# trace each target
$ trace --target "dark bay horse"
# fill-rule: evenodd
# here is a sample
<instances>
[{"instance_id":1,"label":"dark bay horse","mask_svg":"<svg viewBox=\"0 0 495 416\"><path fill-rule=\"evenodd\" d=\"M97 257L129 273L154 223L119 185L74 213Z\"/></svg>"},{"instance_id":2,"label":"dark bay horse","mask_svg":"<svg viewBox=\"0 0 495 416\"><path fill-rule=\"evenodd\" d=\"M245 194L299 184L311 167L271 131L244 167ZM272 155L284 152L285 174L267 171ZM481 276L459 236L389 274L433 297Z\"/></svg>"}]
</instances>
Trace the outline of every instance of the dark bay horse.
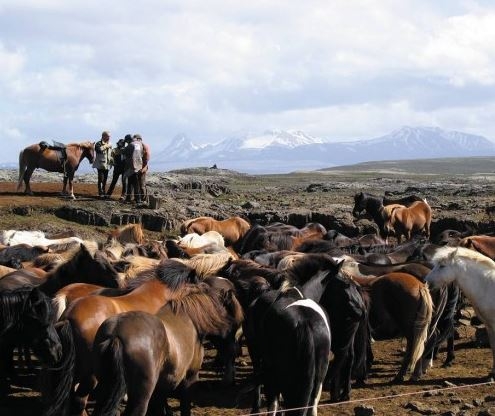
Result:
<instances>
[{"instance_id":1,"label":"dark bay horse","mask_svg":"<svg viewBox=\"0 0 495 416\"><path fill-rule=\"evenodd\" d=\"M19 157L19 180L17 190L20 190L23 180L25 184L24 193L32 195L32 191L30 187L30 179L35 169L40 168L50 172L59 172L64 174L62 194L67 194L75 200L73 189L73 181L74 175L80 164L83 159L87 158L92 164L95 157L94 143L87 141L87 142L67 144L65 148L66 155L66 159L62 161L62 157L58 150L53 150L39 144L34 144L27 147L20 152ZM67 193L67 183L70 186Z\"/></svg>"},{"instance_id":2,"label":"dark bay horse","mask_svg":"<svg viewBox=\"0 0 495 416\"><path fill-rule=\"evenodd\" d=\"M163 415L165 406L167 415L172 414L166 399L173 393L179 393L181 416L190 415L189 387L197 381L204 354L202 340L207 335L218 335L230 331L231 325L229 315L208 284L185 285L180 296L168 303L154 315L140 311L127 312L107 319L99 328L94 341L93 354L98 382L97 398L93 416L115 415L118 406L126 391L128 397L125 414L138 416L153 415Z\"/></svg>"},{"instance_id":3,"label":"dark bay horse","mask_svg":"<svg viewBox=\"0 0 495 416\"><path fill-rule=\"evenodd\" d=\"M195 271L189 267L173 259L166 259L155 268L146 272L140 277L136 277L131 283L137 287L126 295L114 297L98 295L85 296L74 301L64 312L61 319L62 324L70 328L62 342L69 347L64 350L63 362L68 364L65 368L61 366L53 375L52 390L48 393L46 416L63 414L68 404L68 399L72 398L72 405L71 414L84 414L88 396L96 384L90 359L93 342L97 331L102 322L106 319L117 314L130 311L142 311L154 314L168 301L175 297L180 288L187 283L193 283L197 280ZM76 391L73 386L79 381Z\"/></svg>"}]
</instances>

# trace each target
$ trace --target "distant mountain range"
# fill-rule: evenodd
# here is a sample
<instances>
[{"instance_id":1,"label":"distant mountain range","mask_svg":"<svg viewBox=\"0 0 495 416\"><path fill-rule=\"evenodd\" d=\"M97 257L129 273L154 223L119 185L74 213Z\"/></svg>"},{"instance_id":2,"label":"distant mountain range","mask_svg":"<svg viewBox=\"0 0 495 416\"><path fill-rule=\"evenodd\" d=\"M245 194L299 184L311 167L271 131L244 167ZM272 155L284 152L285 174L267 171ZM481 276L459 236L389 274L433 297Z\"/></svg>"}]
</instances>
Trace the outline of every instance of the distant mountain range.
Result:
<instances>
[{"instance_id":1,"label":"distant mountain range","mask_svg":"<svg viewBox=\"0 0 495 416\"><path fill-rule=\"evenodd\" d=\"M301 170L314 170L371 161L482 156L495 156L495 142L484 137L455 131L447 131L433 127L403 127L382 137L352 141L330 142L320 138L310 136L300 131L269 130L261 134L247 134L229 138L215 144L197 145L184 135L177 135L168 147L154 154L151 161L153 170L164 171L181 168L201 166L224 168L249 173L286 173Z\"/></svg>"}]
</instances>

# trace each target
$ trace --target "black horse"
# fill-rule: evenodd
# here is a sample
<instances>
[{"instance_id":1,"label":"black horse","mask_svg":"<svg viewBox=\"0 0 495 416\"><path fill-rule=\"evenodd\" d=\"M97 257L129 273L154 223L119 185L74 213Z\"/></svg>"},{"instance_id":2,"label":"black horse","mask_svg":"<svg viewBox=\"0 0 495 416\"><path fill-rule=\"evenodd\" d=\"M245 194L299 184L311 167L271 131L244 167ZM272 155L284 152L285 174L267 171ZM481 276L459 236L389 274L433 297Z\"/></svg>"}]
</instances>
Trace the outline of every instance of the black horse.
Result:
<instances>
[{"instance_id":1,"label":"black horse","mask_svg":"<svg viewBox=\"0 0 495 416\"><path fill-rule=\"evenodd\" d=\"M1 395L5 394L9 387L8 379L13 376L13 362L12 357L14 348L19 345L29 346L42 362L50 366L55 364L60 360L62 353L62 348L60 339L54 325L54 314L51 299L36 287L29 286L0 292L0 387Z\"/></svg>"},{"instance_id":2,"label":"black horse","mask_svg":"<svg viewBox=\"0 0 495 416\"><path fill-rule=\"evenodd\" d=\"M256 386L252 412L258 412L260 407L261 385L264 385L269 411L276 411L278 407L278 400L280 393L284 401L284 408L295 409L291 414L305 415L308 409L317 407L323 383L328 367L331 342L330 326L327 315L317 302L321 297L328 282L336 277L342 265L328 257L325 269L319 269L314 272L313 263L306 267L311 260L305 257L300 257L295 268L287 272L288 281L294 282L280 291L271 290L263 293L248 308L246 317L245 334L252 361Z\"/></svg>"}]
</instances>

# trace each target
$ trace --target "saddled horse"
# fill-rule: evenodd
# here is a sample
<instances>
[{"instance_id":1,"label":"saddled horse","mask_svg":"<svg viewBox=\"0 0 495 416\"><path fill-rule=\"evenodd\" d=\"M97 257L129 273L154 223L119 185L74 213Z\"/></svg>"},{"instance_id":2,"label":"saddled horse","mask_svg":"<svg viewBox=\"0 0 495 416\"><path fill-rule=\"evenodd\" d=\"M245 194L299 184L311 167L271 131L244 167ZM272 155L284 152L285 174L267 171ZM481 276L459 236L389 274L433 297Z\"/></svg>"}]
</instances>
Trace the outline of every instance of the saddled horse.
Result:
<instances>
[{"instance_id":1,"label":"saddled horse","mask_svg":"<svg viewBox=\"0 0 495 416\"><path fill-rule=\"evenodd\" d=\"M90 163L93 163L95 156L94 144L88 140L87 142L67 144L65 148L66 158L62 158L60 151L47 148L39 144L34 144L27 147L20 152L19 157L19 180L17 190L20 190L23 180L25 185L24 193L32 195L32 191L30 187L30 179L35 169L40 168L50 172L59 172L64 174L62 194L67 194L74 199L73 184L74 175L80 164L83 159L87 158ZM67 192L67 183L69 187Z\"/></svg>"},{"instance_id":2,"label":"saddled horse","mask_svg":"<svg viewBox=\"0 0 495 416\"><path fill-rule=\"evenodd\" d=\"M156 315L140 311L127 312L107 319L99 328L94 340L93 357L99 384L94 416L116 414L119 403L126 392L128 397L125 414L140 416L151 415L164 415L164 405L167 414L171 414L171 410L166 401L171 393L179 394L181 415L185 416L190 415L190 405L189 388L198 378L204 354L201 340L207 335L219 335L231 329L231 318L209 285L202 284L185 286L182 290L182 294L160 309Z\"/></svg>"},{"instance_id":3,"label":"saddled horse","mask_svg":"<svg viewBox=\"0 0 495 416\"><path fill-rule=\"evenodd\" d=\"M426 277L426 281L433 286L443 286L452 283L456 283L472 305L476 314L485 324L493 357L493 363L491 371L489 375L491 379L495 378L495 312L493 300L495 295L495 262L482 254L472 250L463 247L453 248L448 246L438 250L433 259L434 266L432 270Z\"/></svg>"},{"instance_id":4,"label":"saddled horse","mask_svg":"<svg viewBox=\"0 0 495 416\"><path fill-rule=\"evenodd\" d=\"M416 201L408 207L398 207L391 212L389 217L384 226L389 232L393 230L397 239L400 245L402 235L408 240L410 240L413 233L424 231L427 239L430 237L430 227L432 216L431 208L427 202L424 200L422 201Z\"/></svg>"},{"instance_id":5,"label":"saddled horse","mask_svg":"<svg viewBox=\"0 0 495 416\"><path fill-rule=\"evenodd\" d=\"M61 359L62 349L60 339L54 326L53 311L50 298L36 287L22 287L14 290L0 292L0 392L2 396L8 387L7 377L12 375L13 366L12 355L14 347L21 345L31 347L36 355L47 365L54 365Z\"/></svg>"},{"instance_id":6,"label":"saddled horse","mask_svg":"<svg viewBox=\"0 0 495 416\"><path fill-rule=\"evenodd\" d=\"M62 316L61 322L70 329L67 333L67 339L63 339L63 344L74 347L65 349L63 362L68 363L66 367L60 366L53 375L52 391L48 393L49 398L46 402L50 405L46 411L46 416L62 414L67 405L68 398L72 398L72 405L71 414L84 414L88 396L96 384L90 359L93 342L98 328L105 319L120 313L139 310L154 314L168 301L175 297L179 289L187 283L193 283L197 280L194 270L183 264L171 259L165 259L154 269L143 273L140 280L139 276L130 283L136 288L124 296L108 297L100 295L92 295L79 298L68 307ZM74 393L74 385L79 382L77 388ZM67 355L72 355L74 359L68 359Z\"/></svg>"},{"instance_id":7,"label":"saddled horse","mask_svg":"<svg viewBox=\"0 0 495 416\"><path fill-rule=\"evenodd\" d=\"M260 388L264 386L269 412L276 413L278 406L279 394L283 397L285 409L295 409L291 414L306 415L308 408L315 412L317 408L329 362L331 342L330 324L326 313L318 303L329 281L337 277L341 264L328 258L324 268L315 271L312 267L301 273L306 268L299 263L293 273L288 271L288 285L280 291L271 290L263 293L249 306L246 315L245 333L252 361L256 387L252 411L258 413L260 406Z\"/></svg>"},{"instance_id":8,"label":"saddled horse","mask_svg":"<svg viewBox=\"0 0 495 416\"><path fill-rule=\"evenodd\" d=\"M224 237L225 245L235 245L240 240L241 240L250 228L251 224L243 218L236 216L228 218L224 220L217 220L211 217L203 216L204 217L199 217L188 220L182 223L180 227L180 232L182 236L191 233L203 234L208 231L217 231Z\"/></svg>"}]
</instances>

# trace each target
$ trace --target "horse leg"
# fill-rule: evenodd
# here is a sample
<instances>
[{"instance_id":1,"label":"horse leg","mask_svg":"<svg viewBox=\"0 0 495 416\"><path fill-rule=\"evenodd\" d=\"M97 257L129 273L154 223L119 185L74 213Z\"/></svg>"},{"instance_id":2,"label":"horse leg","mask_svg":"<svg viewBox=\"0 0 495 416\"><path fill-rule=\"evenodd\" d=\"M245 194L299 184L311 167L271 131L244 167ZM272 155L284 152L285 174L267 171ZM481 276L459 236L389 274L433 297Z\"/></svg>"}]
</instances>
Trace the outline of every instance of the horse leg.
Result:
<instances>
[{"instance_id":1,"label":"horse leg","mask_svg":"<svg viewBox=\"0 0 495 416\"><path fill-rule=\"evenodd\" d=\"M493 360L492 369L489 375L489 377L491 380L495 379L495 330L492 326L486 325L486 328L489 340L490 348L491 346Z\"/></svg>"},{"instance_id":2,"label":"horse leg","mask_svg":"<svg viewBox=\"0 0 495 416\"><path fill-rule=\"evenodd\" d=\"M402 383L404 380L405 375L409 366L412 355L412 347L413 341L411 336L407 336L409 337L406 337L406 350L399 371L392 381L392 383Z\"/></svg>"},{"instance_id":3,"label":"horse leg","mask_svg":"<svg viewBox=\"0 0 495 416\"><path fill-rule=\"evenodd\" d=\"M34 168L31 167L27 167L26 171L24 172L23 179L25 184L25 188L24 193L29 195L33 195L33 193L30 187L30 179L34 171Z\"/></svg>"},{"instance_id":4,"label":"horse leg","mask_svg":"<svg viewBox=\"0 0 495 416\"><path fill-rule=\"evenodd\" d=\"M454 345L454 335L452 330L452 334L448 337L447 342L447 355L445 361L442 366L443 368L450 367L452 364L455 358Z\"/></svg>"},{"instance_id":5,"label":"horse leg","mask_svg":"<svg viewBox=\"0 0 495 416\"><path fill-rule=\"evenodd\" d=\"M74 194L73 187L73 178L71 177L70 176L68 180L69 184L69 196L74 200L76 199Z\"/></svg>"},{"instance_id":6,"label":"horse leg","mask_svg":"<svg viewBox=\"0 0 495 416\"><path fill-rule=\"evenodd\" d=\"M85 409L88 401L89 394L93 391L97 384L96 379L91 373L84 369L85 374L81 374L80 381L78 386L72 398L71 409L72 409L71 414L76 415L86 416L87 414ZM86 362L86 369L88 366ZM91 371L91 369L88 370Z\"/></svg>"}]
</instances>

